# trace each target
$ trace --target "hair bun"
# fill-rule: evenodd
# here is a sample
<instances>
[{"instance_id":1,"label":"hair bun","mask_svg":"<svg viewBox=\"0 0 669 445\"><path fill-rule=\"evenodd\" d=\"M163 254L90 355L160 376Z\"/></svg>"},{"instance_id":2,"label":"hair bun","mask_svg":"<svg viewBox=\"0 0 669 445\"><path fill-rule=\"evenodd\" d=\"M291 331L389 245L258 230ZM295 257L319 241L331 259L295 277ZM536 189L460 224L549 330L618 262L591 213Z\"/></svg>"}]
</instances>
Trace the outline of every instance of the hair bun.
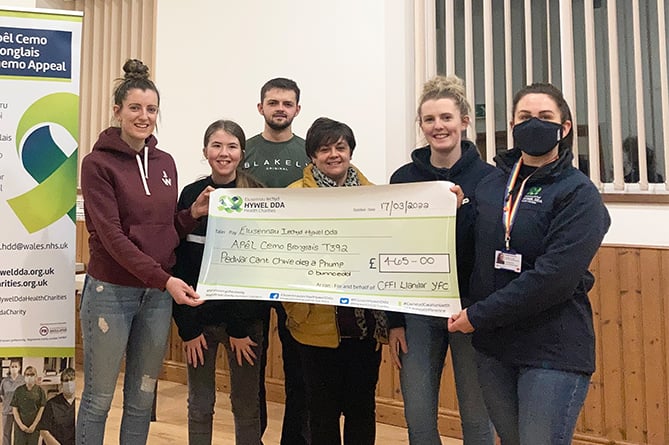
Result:
<instances>
[{"instance_id":1,"label":"hair bun","mask_svg":"<svg viewBox=\"0 0 669 445\"><path fill-rule=\"evenodd\" d=\"M141 60L135 59L128 59L123 66L123 71L125 72L124 79L129 80L134 80L149 79L149 69Z\"/></svg>"},{"instance_id":2,"label":"hair bun","mask_svg":"<svg viewBox=\"0 0 669 445\"><path fill-rule=\"evenodd\" d=\"M423 94L428 94L434 92L440 92L448 91L457 96L466 97L465 90L464 81L460 78L454 75L447 76L437 75L425 83L423 89Z\"/></svg>"}]
</instances>

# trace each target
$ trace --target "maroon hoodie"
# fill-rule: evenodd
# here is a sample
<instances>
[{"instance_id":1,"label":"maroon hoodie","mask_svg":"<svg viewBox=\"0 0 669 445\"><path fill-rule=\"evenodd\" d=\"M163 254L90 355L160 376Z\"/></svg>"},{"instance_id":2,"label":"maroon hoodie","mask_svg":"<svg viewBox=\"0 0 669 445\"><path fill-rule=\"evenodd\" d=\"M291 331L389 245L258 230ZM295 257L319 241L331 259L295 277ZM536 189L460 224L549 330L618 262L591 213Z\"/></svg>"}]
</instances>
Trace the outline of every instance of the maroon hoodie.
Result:
<instances>
[{"instance_id":1,"label":"maroon hoodie","mask_svg":"<svg viewBox=\"0 0 669 445\"><path fill-rule=\"evenodd\" d=\"M120 128L110 127L101 133L90 154L84 157L81 168L81 186L83 195L86 225L89 233L90 258L87 273L97 279L118 285L164 289L176 259L174 251L180 239L194 229L198 222L191 217L189 208L177 213L176 209L178 189L175 163L170 155L156 147L157 141L153 135L146 140L144 150L137 152L120 139Z\"/></svg>"}]
</instances>

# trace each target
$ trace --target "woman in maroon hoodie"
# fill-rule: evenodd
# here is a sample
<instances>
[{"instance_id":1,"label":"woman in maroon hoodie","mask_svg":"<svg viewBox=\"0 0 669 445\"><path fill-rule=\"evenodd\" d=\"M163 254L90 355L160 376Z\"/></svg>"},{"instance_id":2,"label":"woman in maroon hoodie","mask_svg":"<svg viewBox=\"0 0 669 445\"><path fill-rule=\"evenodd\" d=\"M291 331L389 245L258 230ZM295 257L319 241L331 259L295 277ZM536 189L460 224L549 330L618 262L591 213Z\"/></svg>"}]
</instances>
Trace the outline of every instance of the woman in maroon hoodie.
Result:
<instances>
[{"instance_id":1,"label":"woman in maroon hoodie","mask_svg":"<svg viewBox=\"0 0 669 445\"><path fill-rule=\"evenodd\" d=\"M91 152L82 162L81 183L85 206L86 225L90 236L90 260L81 303L81 324L84 343L84 362L85 384L78 416L76 436L78 444L94 445L103 443L105 425L122 359L125 355L124 405L120 434L120 444L144 444L147 438L156 381L162 365L171 319L172 299L180 304L197 305L199 297L191 287L170 273L175 261L175 251L180 239L196 227L198 218L207 214L209 189L205 189L190 208L177 212L177 172L172 156L156 147L157 141L153 135L159 108L159 94L155 85L148 77L148 68L139 60L128 60L123 67L125 75L114 90L114 117L120 127L110 127L101 133Z\"/></svg>"}]
</instances>

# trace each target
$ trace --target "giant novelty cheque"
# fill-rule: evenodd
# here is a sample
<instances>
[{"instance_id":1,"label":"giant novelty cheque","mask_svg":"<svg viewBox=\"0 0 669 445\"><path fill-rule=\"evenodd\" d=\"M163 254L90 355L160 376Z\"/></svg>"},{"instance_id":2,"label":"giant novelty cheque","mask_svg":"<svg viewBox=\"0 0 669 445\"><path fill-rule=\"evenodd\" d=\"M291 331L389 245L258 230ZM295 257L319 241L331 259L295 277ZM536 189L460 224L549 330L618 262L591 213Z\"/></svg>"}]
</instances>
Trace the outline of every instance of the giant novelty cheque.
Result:
<instances>
[{"instance_id":1,"label":"giant novelty cheque","mask_svg":"<svg viewBox=\"0 0 669 445\"><path fill-rule=\"evenodd\" d=\"M268 300L361 307L447 317L460 310L455 253L456 197L449 189L452 183L435 181L423 183L335 188L253 189L218 189L211 194L204 256L197 287L198 292L203 299Z\"/></svg>"}]
</instances>

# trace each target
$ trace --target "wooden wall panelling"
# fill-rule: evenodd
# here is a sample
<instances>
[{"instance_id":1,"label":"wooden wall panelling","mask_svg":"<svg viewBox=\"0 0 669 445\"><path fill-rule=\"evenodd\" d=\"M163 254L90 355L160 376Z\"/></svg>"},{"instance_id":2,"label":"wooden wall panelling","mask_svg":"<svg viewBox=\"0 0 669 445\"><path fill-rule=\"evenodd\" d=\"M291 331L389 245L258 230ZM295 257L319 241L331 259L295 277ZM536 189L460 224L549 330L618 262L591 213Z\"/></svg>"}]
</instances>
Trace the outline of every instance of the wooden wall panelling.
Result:
<instances>
[{"instance_id":1,"label":"wooden wall panelling","mask_svg":"<svg viewBox=\"0 0 669 445\"><path fill-rule=\"evenodd\" d=\"M281 343L279 339L276 312L271 310L270 320L269 337L268 356L267 360L266 377L283 380L283 368Z\"/></svg>"},{"instance_id":2,"label":"wooden wall panelling","mask_svg":"<svg viewBox=\"0 0 669 445\"><path fill-rule=\"evenodd\" d=\"M582 412L577 425L577 430L585 434L597 436L602 436L604 433L604 415L603 411L604 399L602 373L597 371L592 377L588 394L586 398ZM595 280L595 283L589 295L593 312L594 332L601 332L601 292L601 280ZM596 335L595 340L596 362L596 370L602 370L602 335ZM597 256L591 264L590 269L594 276L600 276L599 270L600 264L599 259Z\"/></svg>"},{"instance_id":3,"label":"wooden wall panelling","mask_svg":"<svg viewBox=\"0 0 669 445\"><path fill-rule=\"evenodd\" d=\"M388 347L384 347L381 352L382 356L381 364L379 372L379 383L376 390L377 397L379 397L392 400L395 395L395 391L394 371Z\"/></svg>"},{"instance_id":4,"label":"wooden wall panelling","mask_svg":"<svg viewBox=\"0 0 669 445\"><path fill-rule=\"evenodd\" d=\"M183 345L178 334L178 329L173 321L172 322L169 335L168 342L168 346L166 354L166 360L169 360L182 363L186 363L186 359L183 353Z\"/></svg>"},{"instance_id":5,"label":"wooden wall panelling","mask_svg":"<svg viewBox=\"0 0 669 445\"><path fill-rule=\"evenodd\" d=\"M643 357L643 328L641 316L641 290L639 280L639 249L623 249L618 252L621 308L623 361L624 376L625 430L625 439L633 442L648 443L645 434L644 378Z\"/></svg>"},{"instance_id":6,"label":"wooden wall panelling","mask_svg":"<svg viewBox=\"0 0 669 445\"><path fill-rule=\"evenodd\" d=\"M379 383L377 389L377 421L400 426L406 426L403 408L403 403L399 379L399 370L393 366L388 347L382 348L382 361L379 373Z\"/></svg>"},{"instance_id":7,"label":"wooden wall panelling","mask_svg":"<svg viewBox=\"0 0 669 445\"><path fill-rule=\"evenodd\" d=\"M79 241L75 245L75 262L80 263L82 262L82 245ZM83 224L80 224L80 222L77 222L75 228L75 240L80 240L84 238L82 233L83 229Z\"/></svg>"},{"instance_id":8,"label":"wooden wall panelling","mask_svg":"<svg viewBox=\"0 0 669 445\"><path fill-rule=\"evenodd\" d=\"M81 263L86 267L90 258L88 238L88 233L86 229L84 221L76 221L75 232L76 241L75 250L75 261Z\"/></svg>"},{"instance_id":9,"label":"wooden wall panelling","mask_svg":"<svg viewBox=\"0 0 669 445\"><path fill-rule=\"evenodd\" d=\"M82 262L87 269L89 257L88 233L86 230L84 221L76 221L75 226L76 226L75 231L76 236L75 243L75 254L76 262ZM78 292L75 295L75 364L79 365L83 365L83 345L80 322L79 321L79 311L81 296Z\"/></svg>"},{"instance_id":10,"label":"wooden wall panelling","mask_svg":"<svg viewBox=\"0 0 669 445\"><path fill-rule=\"evenodd\" d=\"M80 159L90 151L100 131L110 126L112 114L112 93L115 79L123 76L122 66L127 58L138 58L149 66L151 78L155 78L155 35L157 0L151 0L76 0L75 8L84 12L83 18L80 111L80 128L79 155Z\"/></svg>"},{"instance_id":11,"label":"wooden wall panelling","mask_svg":"<svg viewBox=\"0 0 669 445\"><path fill-rule=\"evenodd\" d=\"M271 311L269 335L270 339L269 343L266 373L266 382L270 383L266 385L267 397L268 400L276 401L281 403L285 402L285 393L283 387L284 374L283 369L282 352L281 343L278 336L277 317L275 311Z\"/></svg>"},{"instance_id":12,"label":"wooden wall panelling","mask_svg":"<svg viewBox=\"0 0 669 445\"><path fill-rule=\"evenodd\" d=\"M462 434L457 403L457 400L454 383L454 375L452 365L452 358L450 348L449 348L441 378L439 398L439 407L440 413L448 420L440 425L440 430L444 435L461 438ZM446 318L443 323L446 325Z\"/></svg>"},{"instance_id":13,"label":"wooden wall panelling","mask_svg":"<svg viewBox=\"0 0 669 445\"><path fill-rule=\"evenodd\" d=\"M662 392L665 404L665 413L660 419L664 424L665 432L664 443L669 443L669 412L669 298L667 294L669 293L669 250L663 250L661 253L661 273L659 274L660 282L660 288L662 291L662 298L664 311L662 318L663 322L664 344L661 352L664 356L659 360L664 362L665 377L664 384L664 388Z\"/></svg>"},{"instance_id":14,"label":"wooden wall panelling","mask_svg":"<svg viewBox=\"0 0 669 445\"><path fill-rule=\"evenodd\" d=\"M454 382L453 362L450 347L447 352L446 358L440 384L440 408L453 412L458 410L456 393L454 387L449 383ZM444 319L444 324L446 324L446 319Z\"/></svg>"},{"instance_id":15,"label":"wooden wall panelling","mask_svg":"<svg viewBox=\"0 0 669 445\"><path fill-rule=\"evenodd\" d=\"M609 444L624 445L663 445L669 443L669 278L669 250L647 248L601 247L591 266L597 282L590 294L596 334L597 370L593 376L588 396L578 422L573 444L578 445ZM388 350L384 347L377 394L377 420L389 424L405 426L398 370L392 366ZM439 423L441 433L454 437L461 437L450 355L445 365L440 394ZM281 350L276 327L276 316L272 313L270 330L271 334L266 383L268 400L284 402ZM162 377L186 384L186 366L177 331L173 326ZM222 346L217 363L217 388L229 393L229 372ZM86 237L81 223L77 223L78 252ZM81 343L79 325L77 320L77 356L81 357Z\"/></svg>"},{"instance_id":16,"label":"wooden wall panelling","mask_svg":"<svg viewBox=\"0 0 669 445\"><path fill-rule=\"evenodd\" d=\"M662 295L662 272L661 265L662 251L640 250L640 257L641 313L643 324L643 339L642 337L645 390L646 426L645 430L647 443L663 443L668 436L667 426L669 415L667 408L666 390L667 384L667 371L662 355L667 352L666 333L664 327L665 311Z\"/></svg>"},{"instance_id":17,"label":"wooden wall panelling","mask_svg":"<svg viewBox=\"0 0 669 445\"><path fill-rule=\"evenodd\" d=\"M600 249L598 254L600 275L598 279L601 292L600 297L601 304L600 313L601 332L595 334L601 336L601 367L598 371L601 376L603 395L603 411L605 418L604 423L605 427L604 436L614 440L624 440L624 418L625 414L623 398L622 355L621 345L622 341L620 307L620 298L618 290L618 272L617 253L615 249Z\"/></svg>"},{"instance_id":18,"label":"wooden wall panelling","mask_svg":"<svg viewBox=\"0 0 669 445\"><path fill-rule=\"evenodd\" d=\"M83 369L83 345L81 327L80 323L79 310L81 298L80 294L77 292L75 295L75 364L78 369Z\"/></svg>"}]
</instances>

